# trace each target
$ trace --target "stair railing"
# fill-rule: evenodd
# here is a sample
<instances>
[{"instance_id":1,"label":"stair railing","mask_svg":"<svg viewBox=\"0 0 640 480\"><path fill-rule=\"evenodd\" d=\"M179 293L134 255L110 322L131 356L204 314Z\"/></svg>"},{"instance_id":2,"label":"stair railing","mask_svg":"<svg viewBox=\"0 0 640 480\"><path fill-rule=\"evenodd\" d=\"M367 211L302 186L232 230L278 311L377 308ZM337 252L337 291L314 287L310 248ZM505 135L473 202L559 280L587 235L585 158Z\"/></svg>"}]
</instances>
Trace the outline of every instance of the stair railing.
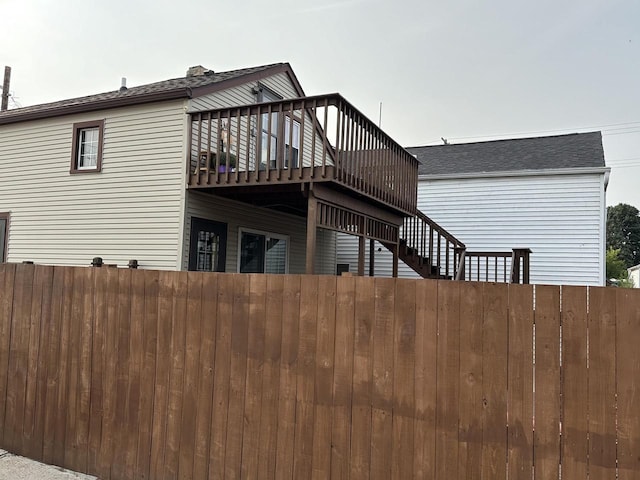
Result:
<instances>
[{"instance_id":1,"label":"stair railing","mask_svg":"<svg viewBox=\"0 0 640 480\"><path fill-rule=\"evenodd\" d=\"M455 253L456 249L465 249L465 245L437 223L418 210L414 216L405 218L400 234L400 238L406 241L406 247L407 255L412 258L414 262L420 261L434 273L449 278L455 278L458 268L456 262L457 258Z\"/></svg>"}]
</instances>

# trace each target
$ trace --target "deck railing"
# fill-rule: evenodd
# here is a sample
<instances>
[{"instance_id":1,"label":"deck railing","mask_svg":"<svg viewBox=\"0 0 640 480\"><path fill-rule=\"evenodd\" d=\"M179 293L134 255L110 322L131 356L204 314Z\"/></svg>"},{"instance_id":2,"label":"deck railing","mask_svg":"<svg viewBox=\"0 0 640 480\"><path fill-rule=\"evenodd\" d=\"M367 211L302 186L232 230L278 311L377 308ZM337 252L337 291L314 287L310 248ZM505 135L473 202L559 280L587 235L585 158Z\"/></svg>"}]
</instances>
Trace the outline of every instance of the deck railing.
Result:
<instances>
[{"instance_id":1,"label":"deck railing","mask_svg":"<svg viewBox=\"0 0 640 480\"><path fill-rule=\"evenodd\" d=\"M190 146L187 158L189 186L193 188L285 183L315 181L331 181L407 213L414 213L416 206L418 161L339 94L331 94L190 113Z\"/></svg>"},{"instance_id":2,"label":"deck railing","mask_svg":"<svg viewBox=\"0 0 640 480\"><path fill-rule=\"evenodd\" d=\"M530 267L530 255L531 251L527 248L515 248L510 251L483 251L469 252L462 248L457 248L455 252L456 280L480 281L504 283L520 283L527 284L531 281L529 277Z\"/></svg>"}]
</instances>

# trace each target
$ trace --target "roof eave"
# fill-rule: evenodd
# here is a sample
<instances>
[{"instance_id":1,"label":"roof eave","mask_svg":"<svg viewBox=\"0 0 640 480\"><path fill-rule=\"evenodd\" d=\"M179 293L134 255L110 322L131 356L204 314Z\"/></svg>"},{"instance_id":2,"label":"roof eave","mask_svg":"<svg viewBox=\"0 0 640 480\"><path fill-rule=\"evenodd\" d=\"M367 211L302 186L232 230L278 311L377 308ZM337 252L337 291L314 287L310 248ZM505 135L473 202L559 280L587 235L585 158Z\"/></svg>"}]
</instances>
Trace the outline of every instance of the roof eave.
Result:
<instances>
[{"instance_id":1,"label":"roof eave","mask_svg":"<svg viewBox=\"0 0 640 480\"><path fill-rule=\"evenodd\" d=\"M190 88L181 88L147 94L139 95L126 96L94 101L89 103L54 107L49 109L32 112L19 113L0 118L0 125L11 124L73 114L82 113L121 107L164 101L175 100L185 98L191 98L192 92Z\"/></svg>"},{"instance_id":2,"label":"roof eave","mask_svg":"<svg viewBox=\"0 0 640 480\"><path fill-rule=\"evenodd\" d=\"M200 87L194 87L192 90L192 96L193 98L214 93L219 91L248 83L254 81L258 81L279 73L286 73L289 77L297 92L300 97L305 97L304 92L295 75L289 63L281 63L265 69L231 78Z\"/></svg>"},{"instance_id":3,"label":"roof eave","mask_svg":"<svg viewBox=\"0 0 640 480\"><path fill-rule=\"evenodd\" d=\"M610 167L602 166L604 167L584 167L568 168L546 169L514 170L502 171L480 172L457 173L445 174L419 174L418 180L439 180L454 179L477 178L507 177L528 176L562 175L593 174L604 174L611 171Z\"/></svg>"}]
</instances>

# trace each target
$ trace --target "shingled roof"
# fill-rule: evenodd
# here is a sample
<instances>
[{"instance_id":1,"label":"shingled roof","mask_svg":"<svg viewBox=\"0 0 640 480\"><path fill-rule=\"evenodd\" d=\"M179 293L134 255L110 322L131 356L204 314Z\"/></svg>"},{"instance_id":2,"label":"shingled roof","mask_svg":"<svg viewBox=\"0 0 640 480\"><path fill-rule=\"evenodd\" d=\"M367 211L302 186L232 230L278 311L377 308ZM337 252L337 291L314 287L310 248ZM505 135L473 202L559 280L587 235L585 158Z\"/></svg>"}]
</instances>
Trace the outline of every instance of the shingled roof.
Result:
<instances>
[{"instance_id":1,"label":"shingled roof","mask_svg":"<svg viewBox=\"0 0 640 480\"><path fill-rule=\"evenodd\" d=\"M447 175L529 170L563 169L593 167L604 167L605 163L602 142L601 132L591 132L562 135L470 143L415 147L405 149L418 157L419 163L419 175Z\"/></svg>"},{"instance_id":2,"label":"shingled roof","mask_svg":"<svg viewBox=\"0 0 640 480\"><path fill-rule=\"evenodd\" d=\"M238 79L249 81L254 77L257 79L283 71L290 73L293 82L299 87L289 63L272 64L223 72L208 71L202 75L181 77L129 88L49 103L8 110L0 113L0 124L13 123L22 121L121 106L147 103L155 101L189 98L212 92L219 89L228 88L232 82Z\"/></svg>"}]
</instances>

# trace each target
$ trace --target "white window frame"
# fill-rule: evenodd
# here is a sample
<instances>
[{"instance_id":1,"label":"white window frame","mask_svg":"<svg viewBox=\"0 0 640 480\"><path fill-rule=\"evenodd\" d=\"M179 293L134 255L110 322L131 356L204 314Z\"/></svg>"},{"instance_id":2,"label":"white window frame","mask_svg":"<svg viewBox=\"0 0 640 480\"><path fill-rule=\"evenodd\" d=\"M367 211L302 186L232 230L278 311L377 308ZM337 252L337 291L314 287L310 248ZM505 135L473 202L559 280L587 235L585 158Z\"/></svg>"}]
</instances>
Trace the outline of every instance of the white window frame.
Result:
<instances>
[{"instance_id":1,"label":"white window frame","mask_svg":"<svg viewBox=\"0 0 640 480\"><path fill-rule=\"evenodd\" d=\"M242 234L247 233L257 235L261 235L265 237L265 246L267 239L272 238L280 239L286 241L285 260L285 270L284 274L289 274L290 240L290 236L261 230L242 227L238 227L237 252L237 266L236 271L240 274L241 264ZM265 263L263 266L263 274L266 269L266 251L265 253Z\"/></svg>"}]
</instances>

